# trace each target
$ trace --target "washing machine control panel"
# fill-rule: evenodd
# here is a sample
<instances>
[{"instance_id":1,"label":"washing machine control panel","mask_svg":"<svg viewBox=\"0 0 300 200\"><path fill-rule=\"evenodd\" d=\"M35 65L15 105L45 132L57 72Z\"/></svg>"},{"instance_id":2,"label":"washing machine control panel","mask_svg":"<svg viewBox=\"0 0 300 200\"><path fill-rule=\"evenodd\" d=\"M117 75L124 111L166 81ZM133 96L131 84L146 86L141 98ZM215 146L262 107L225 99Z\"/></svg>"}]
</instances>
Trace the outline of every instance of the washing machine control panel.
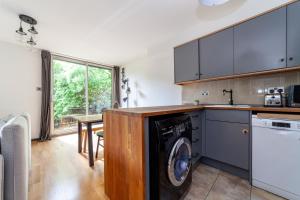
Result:
<instances>
[{"instance_id":1,"label":"washing machine control panel","mask_svg":"<svg viewBox=\"0 0 300 200\"><path fill-rule=\"evenodd\" d=\"M189 119L182 121L180 123L173 121L173 123L165 123L165 121L162 127L162 124L159 125L161 129L161 135L176 134L177 137L181 136L182 134L183 133L187 131L192 128L191 122Z\"/></svg>"}]
</instances>

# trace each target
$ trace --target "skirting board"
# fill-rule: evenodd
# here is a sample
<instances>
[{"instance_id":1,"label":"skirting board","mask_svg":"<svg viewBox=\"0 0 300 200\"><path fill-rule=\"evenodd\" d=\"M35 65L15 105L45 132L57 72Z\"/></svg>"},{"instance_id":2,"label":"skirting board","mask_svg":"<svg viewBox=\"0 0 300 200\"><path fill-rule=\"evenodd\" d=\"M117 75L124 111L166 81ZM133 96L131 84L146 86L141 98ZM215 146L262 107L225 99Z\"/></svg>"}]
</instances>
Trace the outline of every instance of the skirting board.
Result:
<instances>
[{"instance_id":1,"label":"skirting board","mask_svg":"<svg viewBox=\"0 0 300 200\"><path fill-rule=\"evenodd\" d=\"M257 187L272 193L285 198L287 199L294 200L300 200L300 196L289 192L284 190L271 185L265 183L254 179L252 181L253 186Z\"/></svg>"}]
</instances>

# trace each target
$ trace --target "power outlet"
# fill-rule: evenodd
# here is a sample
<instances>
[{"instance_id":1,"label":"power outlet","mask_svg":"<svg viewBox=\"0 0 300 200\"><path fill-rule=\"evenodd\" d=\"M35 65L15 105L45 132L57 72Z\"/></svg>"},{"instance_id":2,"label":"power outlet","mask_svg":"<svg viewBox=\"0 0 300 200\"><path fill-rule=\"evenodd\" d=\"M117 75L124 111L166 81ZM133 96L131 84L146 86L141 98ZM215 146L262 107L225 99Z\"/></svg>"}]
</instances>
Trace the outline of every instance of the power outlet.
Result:
<instances>
[{"instance_id":1,"label":"power outlet","mask_svg":"<svg viewBox=\"0 0 300 200\"><path fill-rule=\"evenodd\" d=\"M201 91L200 94L202 96L209 96L209 91Z\"/></svg>"},{"instance_id":2,"label":"power outlet","mask_svg":"<svg viewBox=\"0 0 300 200\"><path fill-rule=\"evenodd\" d=\"M284 87L282 86L278 87L275 87L267 88L267 93L272 94L279 94L279 92L280 90L283 95L285 92Z\"/></svg>"}]
</instances>

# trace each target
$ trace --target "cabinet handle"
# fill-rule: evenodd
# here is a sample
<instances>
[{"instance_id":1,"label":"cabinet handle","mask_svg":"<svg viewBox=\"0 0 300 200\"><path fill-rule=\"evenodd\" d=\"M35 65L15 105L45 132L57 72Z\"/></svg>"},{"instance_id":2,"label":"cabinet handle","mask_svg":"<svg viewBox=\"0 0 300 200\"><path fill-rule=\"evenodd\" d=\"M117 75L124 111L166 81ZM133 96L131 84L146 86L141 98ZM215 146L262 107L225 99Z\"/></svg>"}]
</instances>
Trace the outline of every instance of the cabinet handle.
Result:
<instances>
[{"instance_id":1,"label":"cabinet handle","mask_svg":"<svg viewBox=\"0 0 300 200\"><path fill-rule=\"evenodd\" d=\"M244 135L248 134L249 132L249 130L247 129L243 129L242 132Z\"/></svg>"},{"instance_id":2,"label":"cabinet handle","mask_svg":"<svg viewBox=\"0 0 300 200\"><path fill-rule=\"evenodd\" d=\"M280 61L283 62L286 60L283 58L281 58Z\"/></svg>"},{"instance_id":3,"label":"cabinet handle","mask_svg":"<svg viewBox=\"0 0 300 200\"><path fill-rule=\"evenodd\" d=\"M192 143L196 143L200 140L198 138L194 140L192 140Z\"/></svg>"},{"instance_id":4,"label":"cabinet handle","mask_svg":"<svg viewBox=\"0 0 300 200\"><path fill-rule=\"evenodd\" d=\"M293 57L291 57L290 56L289 61L292 61L293 59Z\"/></svg>"}]
</instances>

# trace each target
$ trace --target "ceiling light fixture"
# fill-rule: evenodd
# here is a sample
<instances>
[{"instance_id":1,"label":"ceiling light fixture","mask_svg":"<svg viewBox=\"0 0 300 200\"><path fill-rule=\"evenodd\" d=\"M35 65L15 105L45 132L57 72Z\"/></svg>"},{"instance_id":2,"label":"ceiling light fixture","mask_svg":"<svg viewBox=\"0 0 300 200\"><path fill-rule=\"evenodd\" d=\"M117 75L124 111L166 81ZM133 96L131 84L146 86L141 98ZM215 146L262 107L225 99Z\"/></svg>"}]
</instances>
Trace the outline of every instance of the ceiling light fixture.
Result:
<instances>
[{"instance_id":1,"label":"ceiling light fixture","mask_svg":"<svg viewBox=\"0 0 300 200\"><path fill-rule=\"evenodd\" d=\"M33 34L38 34L38 33L33 25L32 25L30 29L27 31Z\"/></svg>"},{"instance_id":2,"label":"ceiling light fixture","mask_svg":"<svg viewBox=\"0 0 300 200\"><path fill-rule=\"evenodd\" d=\"M215 6L224 4L230 0L199 0L201 3L207 6Z\"/></svg>"},{"instance_id":3,"label":"ceiling light fixture","mask_svg":"<svg viewBox=\"0 0 300 200\"><path fill-rule=\"evenodd\" d=\"M23 30L22 25L22 21L20 21L20 26L18 30L16 30L16 34L17 33L21 35L27 35Z\"/></svg>"},{"instance_id":4,"label":"ceiling light fixture","mask_svg":"<svg viewBox=\"0 0 300 200\"><path fill-rule=\"evenodd\" d=\"M34 26L37 24L37 21L33 18L29 16L21 14L22 15L19 15L20 22L20 26L18 30L16 30L16 34L17 33L22 37L26 36L27 34L27 33L23 31L22 22L29 24L30 28L28 31L31 35L28 39L26 43L30 45L31 46L35 46L37 43L34 41L33 36L33 35L37 35L38 33ZM23 41L22 39L21 41Z\"/></svg>"},{"instance_id":5,"label":"ceiling light fixture","mask_svg":"<svg viewBox=\"0 0 300 200\"><path fill-rule=\"evenodd\" d=\"M36 42L34 41L32 35L29 40L27 42L29 45L34 46L36 45Z\"/></svg>"}]
</instances>

